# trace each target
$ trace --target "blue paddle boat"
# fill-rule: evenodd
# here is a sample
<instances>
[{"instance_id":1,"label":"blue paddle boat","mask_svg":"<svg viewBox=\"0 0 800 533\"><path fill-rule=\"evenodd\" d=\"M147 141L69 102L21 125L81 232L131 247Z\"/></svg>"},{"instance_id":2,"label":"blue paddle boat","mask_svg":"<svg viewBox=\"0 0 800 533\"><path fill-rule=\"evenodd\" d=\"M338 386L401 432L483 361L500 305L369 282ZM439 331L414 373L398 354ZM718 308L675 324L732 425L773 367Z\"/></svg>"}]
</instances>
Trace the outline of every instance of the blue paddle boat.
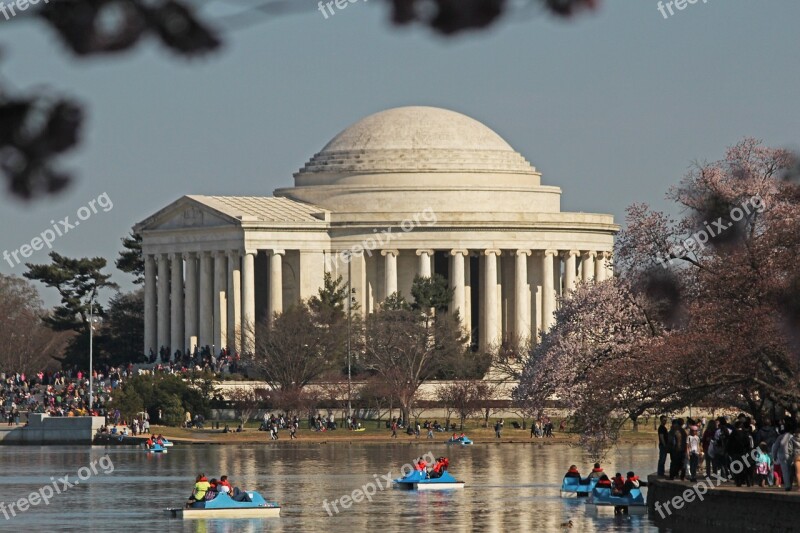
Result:
<instances>
[{"instance_id":1,"label":"blue paddle boat","mask_svg":"<svg viewBox=\"0 0 800 533\"><path fill-rule=\"evenodd\" d=\"M172 508L165 510L174 518L192 519L221 518L271 518L280 516L280 505L276 502L268 502L256 491L246 491L245 501L235 501L227 493L218 493L214 499L195 503L188 508Z\"/></svg>"},{"instance_id":2,"label":"blue paddle boat","mask_svg":"<svg viewBox=\"0 0 800 533\"><path fill-rule=\"evenodd\" d=\"M467 437L463 436L458 438L454 439L451 437L447 442L447 444L460 444L463 446L468 445L472 445L473 441Z\"/></svg>"},{"instance_id":3,"label":"blue paddle boat","mask_svg":"<svg viewBox=\"0 0 800 533\"><path fill-rule=\"evenodd\" d=\"M643 515L647 513L646 501L640 489L638 488L631 489L630 494L623 496L617 495L613 495L611 489L607 487L594 487L589 498L586 503L586 511L596 514L603 510L609 510L620 511L624 514L637 515Z\"/></svg>"},{"instance_id":4,"label":"blue paddle boat","mask_svg":"<svg viewBox=\"0 0 800 533\"><path fill-rule=\"evenodd\" d=\"M164 447L158 444L154 444L149 448L145 447L145 451L148 453L166 453L167 449Z\"/></svg>"},{"instance_id":5,"label":"blue paddle boat","mask_svg":"<svg viewBox=\"0 0 800 533\"><path fill-rule=\"evenodd\" d=\"M562 485L560 491L562 497L566 494L575 493L577 497L587 497L598 482L598 478L588 478L566 477L562 481Z\"/></svg>"},{"instance_id":6,"label":"blue paddle boat","mask_svg":"<svg viewBox=\"0 0 800 533\"><path fill-rule=\"evenodd\" d=\"M401 478L395 479L393 482L395 487L408 490L442 490L463 489L466 483L458 481L446 471L442 472L441 477L432 478L428 477L428 473L423 471L416 470Z\"/></svg>"}]
</instances>

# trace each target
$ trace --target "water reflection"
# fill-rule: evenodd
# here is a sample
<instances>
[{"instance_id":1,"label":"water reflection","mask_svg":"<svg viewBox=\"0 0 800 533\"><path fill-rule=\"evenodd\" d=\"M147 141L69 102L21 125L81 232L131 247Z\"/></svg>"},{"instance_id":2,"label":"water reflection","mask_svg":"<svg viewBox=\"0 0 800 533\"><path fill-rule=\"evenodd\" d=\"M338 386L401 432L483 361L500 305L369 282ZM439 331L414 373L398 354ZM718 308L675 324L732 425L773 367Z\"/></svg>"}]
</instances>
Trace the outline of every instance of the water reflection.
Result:
<instances>
[{"instance_id":1,"label":"water reflection","mask_svg":"<svg viewBox=\"0 0 800 533\"><path fill-rule=\"evenodd\" d=\"M592 517L585 514L581 499L559 497L560 480L570 462L588 472L591 462L579 450L563 445L526 444L449 447L441 443L419 442L384 445L292 444L174 447L165 455L143 453L140 449L114 447L104 448L2 447L0 475L7 503L67 474L74 480L78 469L108 453L115 467L111 475L98 474L53 498L49 505L35 507L8 520L17 530L118 532L122 527L203 533L274 531L322 531L351 533L359 531L559 531L562 523L573 520L573 531L657 531L645 517ZM268 499L281 502L283 507L280 519L183 521L167 518L163 508L180 506L188 495L198 471L214 478L226 473L235 485L261 491ZM389 489L377 491L370 502L364 501L343 509L340 499L389 472L398 478L400 466L428 452L451 457L451 473L467 483L465 490L448 492L409 492ZM613 452L604 466L609 474L632 470L643 475L652 470L658 455L651 446L625 446ZM323 502L338 502L338 513L324 510Z\"/></svg>"}]
</instances>

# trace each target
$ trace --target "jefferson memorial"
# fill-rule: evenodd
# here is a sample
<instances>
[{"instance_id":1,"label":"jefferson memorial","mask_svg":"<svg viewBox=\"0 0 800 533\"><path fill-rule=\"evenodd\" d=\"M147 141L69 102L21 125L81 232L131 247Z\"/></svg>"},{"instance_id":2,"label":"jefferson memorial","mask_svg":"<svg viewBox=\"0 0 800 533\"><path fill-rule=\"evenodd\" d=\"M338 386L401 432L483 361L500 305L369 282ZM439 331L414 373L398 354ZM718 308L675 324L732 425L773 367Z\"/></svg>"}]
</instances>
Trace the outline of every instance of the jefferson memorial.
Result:
<instances>
[{"instance_id":1,"label":"jefferson memorial","mask_svg":"<svg viewBox=\"0 0 800 533\"><path fill-rule=\"evenodd\" d=\"M372 313L388 295L398 292L409 300L413 277L441 274L454 290L451 310L457 310L473 343L484 350L512 337L535 340L552 325L557 296L568 293L577 281L602 280L612 275L611 253L618 228L611 215L561 212L559 187L541 184L541 173L496 133L478 121L450 110L428 107L401 107L372 114L343 130L294 174L294 186L276 189L271 197L185 195L133 227L141 235L145 270L145 353L167 347L171 353L208 345L217 354L221 348L247 351L252 345L252 323L266 321L286 307L317 294L326 271L351 282L352 292L363 313Z\"/></svg>"}]
</instances>

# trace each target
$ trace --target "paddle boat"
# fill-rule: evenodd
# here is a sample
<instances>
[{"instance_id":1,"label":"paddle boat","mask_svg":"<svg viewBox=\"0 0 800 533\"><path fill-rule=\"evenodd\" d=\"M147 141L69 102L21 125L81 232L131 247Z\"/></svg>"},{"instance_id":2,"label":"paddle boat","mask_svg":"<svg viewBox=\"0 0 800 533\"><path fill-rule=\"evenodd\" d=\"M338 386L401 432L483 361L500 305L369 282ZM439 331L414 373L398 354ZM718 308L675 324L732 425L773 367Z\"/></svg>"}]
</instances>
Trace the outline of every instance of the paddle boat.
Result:
<instances>
[{"instance_id":1,"label":"paddle boat","mask_svg":"<svg viewBox=\"0 0 800 533\"><path fill-rule=\"evenodd\" d=\"M467 437L466 436L462 436L455 439L451 437L447 442L447 444L460 444L463 446L468 445L472 445L473 441Z\"/></svg>"},{"instance_id":2,"label":"paddle boat","mask_svg":"<svg viewBox=\"0 0 800 533\"><path fill-rule=\"evenodd\" d=\"M432 478L428 477L428 472L416 470L401 478L395 479L393 482L397 488L408 490L416 490L420 491L427 490L444 490L463 489L466 483L458 481L450 474L446 471L442 472L441 477Z\"/></svg>"},{"instance_id":3,"label":"paddle boat","mask_svg":"<svg viewBox=\"0 0 800 533\"><path fill-rule=\"evenodd\" d=\"M240 518L272 518L280 516L280 505L276 502L268 502L256 491L245 491L247 501L235 501L227 493L219 493L214 499L195 503L188 508L171 508L165 510L172 518L193 519Z\"/></svg>"},{"instance_id":4,"label":"paddle boat","mask_svg":"<svg viewBox=\"0 0 800 533\"><path fill-rule=\"evenodd\" d=\"M174 443L170 441L169 441L165 438L162 437L162 446L167 447L172 447Z\"/></svg>"},{"instance_id":5,"label":"paddle boat","mask_svg":"<svg viewBox=\"0 0 800 533\"><path fill-rule=\"evenodd\" d=\"M619 511L623 514L636 515L643 515L647 513L646 501L640 489L636 488L631 489L630 493L624 496L618 495L613 495L611 489L606 487L594 487L589 498L586 503L586 508L587 512L597 514L603 511L613 510L616 515Z\"/></svg>"},{"instance_id":6,"label":"paddle boat","mask_svg":"<svg viewBox=\"0 0 800 533\"><path fill-rule=\"evenodd\" d=\"M146 453L167 453L167 449L164 447L158 444L153 444L149 449L145 444L145 449Z\"/></svg>"},{"instance_id":7,"label":"paddle boat","mask_svg":"<svg viewBox=\"0 0 800 533\"><path fill-rule=\"evenodd\" d=\"M566 494L575 493L577 497L587 497L598 482L598 478L594 477L590 478L564 477L562 481L562 485L560 490L560 494L562 497Z\"/></svg>"}]
</instances>

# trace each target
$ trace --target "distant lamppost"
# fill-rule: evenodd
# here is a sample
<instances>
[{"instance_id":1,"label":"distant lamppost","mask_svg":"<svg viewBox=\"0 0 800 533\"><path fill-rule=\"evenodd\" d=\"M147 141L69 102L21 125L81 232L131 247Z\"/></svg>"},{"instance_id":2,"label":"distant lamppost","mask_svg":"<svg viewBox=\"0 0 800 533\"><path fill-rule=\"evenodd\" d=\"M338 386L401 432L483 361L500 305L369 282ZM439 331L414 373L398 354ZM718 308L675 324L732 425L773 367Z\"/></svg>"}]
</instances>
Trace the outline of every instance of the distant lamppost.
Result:
<instances>
[{"instance_id":1,"label":"distant lamppost","mask_svg":"<svg viewBox=\"0 0 800 533\"><path fill-rule=\"evenodd\" d=\"M93 330L94 326L93 307L93 303L96 293L96 287L94 287L91 294L89 304L90 309L89 324L89 414L91 415L93 404Z\"/></svg>"},{"instance_id":2,"label":"distant lamppost","mask_svg":"<svg viewBox=\"0 0 800 533\"><path fill-rule=\"evenodd\" d=\"M348 417L351 417L351 392L352 388L351 377L351 302L351 265L348 260L347 296L348 300L347 308L348 314L347 337L347 355L348 377Z\"/></svg>"}]
</instances>

